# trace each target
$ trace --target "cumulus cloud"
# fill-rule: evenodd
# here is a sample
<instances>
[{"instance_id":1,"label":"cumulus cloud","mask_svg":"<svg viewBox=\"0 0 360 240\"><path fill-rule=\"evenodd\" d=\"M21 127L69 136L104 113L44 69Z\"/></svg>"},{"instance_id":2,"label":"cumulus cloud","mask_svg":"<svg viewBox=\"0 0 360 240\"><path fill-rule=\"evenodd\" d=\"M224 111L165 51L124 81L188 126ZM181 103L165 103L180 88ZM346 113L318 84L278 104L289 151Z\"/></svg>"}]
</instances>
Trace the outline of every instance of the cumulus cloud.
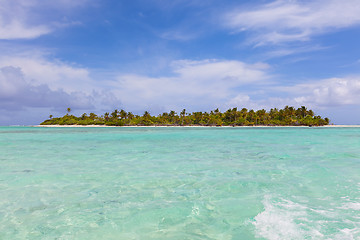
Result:
<instances>
[{"instance_id":1,"label":"cumulus cloud","mask_svg":"<svg viewBox=\"0 0 360 240\"><path fill-rule=\"evenodd\" d=\"M263 108L268 109L276 107L281 108L287 105L296 107L305 106L315 109L315 110L343 108L349 106L360 106L360 76L353 76L351 77L333 78L317 80L313 80L309 82L297 84L290 86L279 86L279 83L266 87L267 86L262 86L257 89L261 92L261 98L259 98L257 92L251 94L242 92L229 100L227 105L230 107L239 106L244 106L256 109L260 109Z\"/></svg>"},{"instance_id":2,"label":"cumulus cloud","mask_svg":"<svg viewBox=\"0 0 360 240\"><path fill-rule=\"evenodd\" d=\"M280 86L277 84L267 87L258 88L266 93L261 98L257 98L257 94L249 94L241 93L228 101L229 106L250 106L251 108L258 109L262 108L269 109L275 107L283 107L287 105L296 107L305 106L315 109L334 109L339 107L354 106L360 106L360 76L356 76L352 77L333 78L318 80L314 80L310 82L297 84L290 86Z\"/></svg>"},{"instance_id":3,"label":"cumulus cloud","mask_svg":"<svg viewBox=\"0 0 360 240\"><path fill-rule=\"evenodd\" d=\"M295 96L294 99L297 103L310 106L326 107L330 107L342 105L359 105L360 101L360 77L349 77L345 78L331 78L304 84L299 84L291 87L281 88L282 90L287 92Z\"/></svg>"},{"instance_id":4,"label":"cumulus cloud","mask_svg":"<svg viewBox=\"0 0 360 240\"><path fill-rule=\"evenodd\" d=\"M233 61L225 60L227 61L211 60L196 61L186 60L181 60L173 62L174 72L178 73L182 78L187 79L196 79L197 82L202 81L207 81L210 79L214 79L214 83L218 84L221 81L226 81L231 84L239 84L255 82L266 78L265 69L270 67L266 64L262 63L252 64L247 64L243 62L237 61Z\"/></svg>"},{"instance_id":5,"label":"cumulus cloud","mask_svg":"<svg viewBox=\"0 0 360 240\"><path fill-rule=\"evenodd\" d=\"M150 77L145 75L127 74L119 74L117 78L100 82L90 77L90 71L84 68L73 66L56 60L51 61L41 54L8 56L0 57L0 97L1 101L0 109L18 110L30 107L34 108L53 109L64 109L68 107L87 110L92 109L96 111L107 111L117 108L122 108L136 112L147 110L154 112L160 112L172 109L178 110L184 107L192 111L207 110L217 107L228 107L230 99L234 99L239 103L239 91L248 86L259 86L267 83L270 77L268 73L269 66L263 63L249 64L240 61L220 60L211 59L199 61L186 60L174 61L170 64L170 76Z\"/></svg>"},{"instance_id":6,"label":"cumulus cloud","mask_svg":"<svg viewBox=\"0 0 360 240\"><path fill-rule=\"evenodd\" d=\"M44 56L35 54L31 56L10 56L0 57L0 111L7 111L19 110L24 111L29 108L43 109L45 116L55 109L61 112L67 107L84 111L92 111L99 112L110 111L116 108L121 108L138 113L145 110L149 110L154 113L172 110L179 111L184 108L190 111L207 111L218 107L222 110L235 107L245 107L255 109L279 107L290 105L297 107L304 105L313 109L330 108L336 106L359 105L360 99L360 77L331 78L284 87L275 81L270 72L270 67L263 63L248 64L240 61L208 59L199 61L185 60L173 61L170 65L170 75L155 77L145 75L127 74L118 74L116 78L100 82L90 77L90 70L84 68L73 66L57 60L51 61Z\"/></svg>"},{"instance_id":7,"label":"cumulus cloud","mask_svg":"<svg viewBox=\"0 0 360 240\"><path fill-rule=\"evenodd\" d=\"M360 24L360 2L357 0L349 0L345 1L337 0L293 1L278 0L267 4L248 9L239 8L226 13L225 18L226 25L231 28L236 32L246 31L250 31L254 33L252 40L256 45L271 44L276 44L285 42L302 41L306 41L317 35L343 28L351 27Z\"/></svg>"},{"instance_id":8,"label":"cumulus cloud","mask_svg":"<svg viewBox=\"0 0 360 240\"><path fill-rule=\"evenodd\" d=\"M76 91L80 89L84 92L89 93L93 90L95 83L89 76L89 72L87 69L75 66L56 60L50 61L44 55L35 53L27 53L20 55L16 54L12 55L4 55L0 57L0 67L11 66L20 68L26 79L38 85L46 84L51 90L62 89L68 92L72 91Z\"/></svg>"},{"instance_id":9,"label":"cumulus cloud","mask_svg":"<svg viewBox=\"0 0 360 240\"><path fill-rule=\"evenodd\" d=\"M175 109L179 109L183 107L191 107L194 109L207 109L217 106L225 106L227 101L231 98L236 96L240 88L249 85L264 83L268 80L269 76L267 72L268 65L262 63L254 64L248 64L238 61L205 60L201 61L182 60L171 63L173 76L169 77L151 77L135 75L120 75L116 82L112 83L114 92L121 97L124 106L137 109L142 108L159 108L164 110Z\"/></svg>"},{"instance_id":10,"label":"cumulus cloud","mask_svg":"<svg viewBox=\"0 0 360 240\"><path fill-rule=\"evenodd\" d=\"M240 108L259 109L267 109L271 108L275 106L279 106L278 104L276 105L271 105L269 101L262 100L262 101L252 99L248 94L244 93L239 93L234 97L230 99L230 100L225 103L225 108L227 109L236 107Z\"/></svg>"},{"instance_id":11,"label":"cumulus cloud","mask_svg":"<svg viewBox=\"0 0 360 240\"><path fill-rule=\"evenodd\" d=\"M35 108L44 108L49 113L50 109L61 112L68 107L85 111L91 110L94 111L108 111L113 108L121 106L121 102L117 96L104 84L98 82L94 79L90 77L90 73L88 69L83 68L62 62L58 60L49 60L44 54L34 53L28 53L9 55L4 55L0 57L0 109L5 110L23 110L30 107Z\"/></svg>"},{"instance_id":12,"label":"cumulus cloud","mask_svg":"<svg viewBox=\"0 0 360 240\"><path fill-rule=\"evenodd\" d=\"M0 108L3 110L15 110L22 109L26 107L37 107L42 108L46 107L57 108L64 108L70 106L77 108L91 108L92 106L90 96L86 96L84 93L78 92L67 93L62 90L52 91L46 84L38 85L34 85L25 81L24 76L20 68L16 68L11 66L0 68Z\"/></svg>"}]
</instances>

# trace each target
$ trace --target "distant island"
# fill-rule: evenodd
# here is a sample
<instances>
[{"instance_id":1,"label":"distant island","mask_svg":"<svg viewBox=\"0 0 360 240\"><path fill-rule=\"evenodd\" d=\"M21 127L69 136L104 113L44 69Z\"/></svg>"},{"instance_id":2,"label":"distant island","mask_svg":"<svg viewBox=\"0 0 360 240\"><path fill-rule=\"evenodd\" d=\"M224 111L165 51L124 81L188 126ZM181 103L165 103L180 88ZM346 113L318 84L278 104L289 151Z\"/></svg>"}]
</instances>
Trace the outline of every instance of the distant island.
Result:
<instances>
[{"instance_id":1,"label":"distant island","mask_svg":"<svg viewBox=\"0 0 360 240\"><path fill-rule=\"evenodd\" d=\"M88 114L84 113L79 117L70 114L72 108L67 108L67 114L62 117L54 117L50 115L48 120L43 121L40 125L94 125L117 126L321 126L329 124L329 119L314 114L313 110L309 110L304 106L297 108L287 106L282 109L273 108L269 112L263 109L255 111L244 108L240 110L236 108L229 109L224 112L220 112L218 108L209 112L197 112L187 113L184 108L178 115L175 111L166 112L153 117L147 110L143 115L136 115L130 112L123 110L115 110L111 113L107 112L100 116L93 113Z\"/></svg>"}]
</instances>

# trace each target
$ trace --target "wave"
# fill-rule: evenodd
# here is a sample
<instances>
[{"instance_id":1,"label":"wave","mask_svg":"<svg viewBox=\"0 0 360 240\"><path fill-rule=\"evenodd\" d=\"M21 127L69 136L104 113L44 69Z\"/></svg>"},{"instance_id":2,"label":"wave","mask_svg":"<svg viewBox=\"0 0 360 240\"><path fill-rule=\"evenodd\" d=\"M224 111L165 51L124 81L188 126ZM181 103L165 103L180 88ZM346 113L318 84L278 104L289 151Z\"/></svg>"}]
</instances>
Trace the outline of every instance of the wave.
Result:
<instances>
[{"instance_id":1,"label":"wave","mask_svg":"<svg viewBox=\"0 0 360 240\"><path fill-rule=\"evenodd\" d=\"M270 195L266 195L263 200L264 210L257 215L252 223L255 228L256 237L272 240L285 239L337 239L345 240L360 239L360 221L356 221L356 218L340 217L345 215L341 208L331 209L324 209L320 206L315 208L305 201L297 202L282 198ZM353 202L346 204L342 203L343 209L350 210L348 209L358 210L359 204Z\"/></svg>"}]
</instances>

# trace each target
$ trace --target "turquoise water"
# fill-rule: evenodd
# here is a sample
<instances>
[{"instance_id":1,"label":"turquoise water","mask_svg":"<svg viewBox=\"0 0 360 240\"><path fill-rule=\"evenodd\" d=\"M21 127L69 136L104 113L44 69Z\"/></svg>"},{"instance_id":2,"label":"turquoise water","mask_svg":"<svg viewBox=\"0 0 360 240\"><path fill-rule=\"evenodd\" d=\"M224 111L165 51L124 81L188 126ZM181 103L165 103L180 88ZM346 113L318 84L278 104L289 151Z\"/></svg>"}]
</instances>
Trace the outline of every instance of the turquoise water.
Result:
<instances>
[{"instance_id":1,"label":"turquoise water","mask_svg":"<svg viewBox=\"0 0 360 240\"><path fill-rule=\"evenodd\" d=\"M0 127L0 239L223 239L360 239L360 128L56 128Z\"/></svg>"}]
</instances>

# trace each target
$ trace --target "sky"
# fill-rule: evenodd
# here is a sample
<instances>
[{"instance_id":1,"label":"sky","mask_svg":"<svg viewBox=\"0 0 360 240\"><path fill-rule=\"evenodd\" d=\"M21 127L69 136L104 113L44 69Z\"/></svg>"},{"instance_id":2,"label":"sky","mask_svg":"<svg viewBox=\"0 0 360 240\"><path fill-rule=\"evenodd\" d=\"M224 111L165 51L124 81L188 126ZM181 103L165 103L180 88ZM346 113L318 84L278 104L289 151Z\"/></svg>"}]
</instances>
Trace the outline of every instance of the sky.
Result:
<instances>
[{"instance_id":1,"label":"sky","mask_svg":"<svg viewBox=\"0 0 360 240\"><path fill-rule=\"evenodd\" d=\"M27 125L38 124L52 115L63 116L69 106L74 115L93 112L99 115L117 109L123 109L140 115L146 110L154 115L167 111L174 110L179 113L184 107L188 111L208 111L218 108L222 111L235 107L253 109L282 108L287 105L296 107L305 106L323 117L327 117L335 124L360 124L360 0L251 0L131 0L56 0L52 1L30 0L0 0L0 125Z\"/></svg>"}]
</instances>

